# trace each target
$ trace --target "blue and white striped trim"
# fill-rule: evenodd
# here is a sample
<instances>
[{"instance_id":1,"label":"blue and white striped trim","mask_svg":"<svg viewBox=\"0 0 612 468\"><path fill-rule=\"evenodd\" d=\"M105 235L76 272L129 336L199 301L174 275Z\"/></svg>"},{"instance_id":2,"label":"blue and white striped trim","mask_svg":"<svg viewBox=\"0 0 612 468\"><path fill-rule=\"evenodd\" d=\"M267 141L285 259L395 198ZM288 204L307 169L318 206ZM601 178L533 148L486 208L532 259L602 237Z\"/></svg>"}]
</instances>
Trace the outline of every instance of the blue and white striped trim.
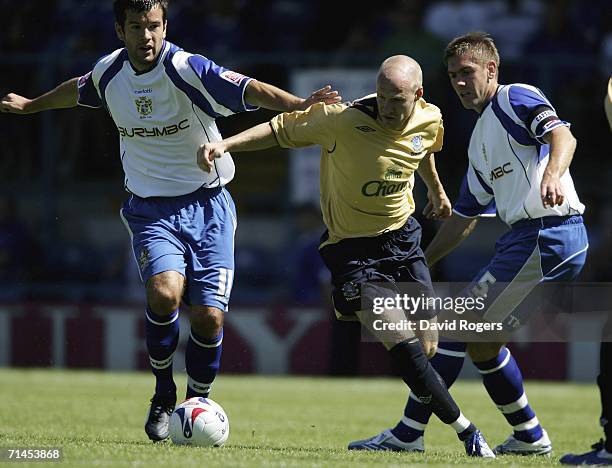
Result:
<instances>
[{"instance_id":1,"label":"blue and white striped trim","mask_svg":"<svg viewBox=\"0 0 612 468\"><path fill-rule=\"evenodd\" d=\"M426 429L427 425L419 422L413 419L403 416L400 421L402 424L409 427L420 431L424 431Z\"/></svg>"},{"instance_id":2,"label":"blue and white striped trim","mask_svg":"<svg viewBox=\"0 0 612 468\"><path fill-rule=\"evenodd\" d=\"M130 238L130 242L132 250L133 257L138 267L137 269L138 271L141 282L145 283L144 282L142 274L138 265L138 261L136 253L133 246L133 233L130 227L128 222L123 213L123 208L121 208L119 212L120 216L121 219L129 234ZM130 198L130 203L133 196L133 194Z\"/></svg>"},{"instance_id":3,"label":"blue and white striped trim","mask_svg":"<svg viewBox=\"0 0 612 468\"><path fill-rule=\"evenodd\" d=\"M165 322L159 322L152 319L148 313L149 312L145 312L146 317L149 322L155 325L162 326L168 325L178 320L179 315L178 312L175 312L173 317L169 320Z\"/></svg>"},{"instance_id":4,"label":"blue and white striped trim","mask_svg":"<svg viewBox=\"0 0 612 468\"><path fill-rule=\"evenodd\" d=\"M220 268L219 271L218 289L216 295L225 299L229 299L233 283L234 271L230 269L224 268Z\"/></svg>"},{"instance_id":5,"label":"blue and white striped trim","mask_svg":"<svg viewBox=\"0 0 612 468\"><path fill-rule=\"evenodd\" d=\"M504 414L510 414L523 409L528 405L528 400L524 392L519 399L514 402L504 405L497 405L497 408Z\"/></svg>"},{"instance_id":6,"label":"blue and white striped trim","mask_svg":"<svg viewBox=\"0 0 612 468\"><path fill-rule=\"evenodd\" d=\"M506 348L505 347L506 352L506 356L505 357L500 364L493 368L489 369L478 369L478 372L483 375L490 374L498 371L507 365L510 359L511 355L510 351Z\"/></svg>"},{"instance_id":7,"label":"blue and white striped trim","mask_svg":"<svg viewBox=\"0 0 612 468\"><path fill-rule=\"evenodd\" d=\"M538 426L539 422L538 418L534 416L533 418L527 421L513 426L514 431L523 431L532 429Z\"/></svg>"},{"instance_id":8,"label":"blue and white striped trim","mask_svg":"<svg viewBox=\"0 0 612 468\"><path fill-rule=\"evenodd\" d=\"M204 343L200 341L195 338L192 331L190 331L190 339L197 345L204 348L214 348L219 347L222 343L223 339L222 335L216 342L212 343Z\"/></svg>"}]
</instances>

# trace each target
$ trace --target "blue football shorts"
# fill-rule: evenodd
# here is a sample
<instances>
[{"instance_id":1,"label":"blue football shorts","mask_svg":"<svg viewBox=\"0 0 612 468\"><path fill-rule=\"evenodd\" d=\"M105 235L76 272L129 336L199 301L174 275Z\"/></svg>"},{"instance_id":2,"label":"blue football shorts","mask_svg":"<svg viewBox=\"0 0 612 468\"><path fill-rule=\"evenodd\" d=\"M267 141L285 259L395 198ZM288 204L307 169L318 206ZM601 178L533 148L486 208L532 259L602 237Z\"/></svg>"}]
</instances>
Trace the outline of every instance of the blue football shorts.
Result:
<instances>
[{"instance_id":1,"label":"blue football shorts","mask_svg":"<svg viewBox=\"0 0 612 468\"><path fill-rule=\"evenodd\" d=\"M513 224L511 230L503 235L497 242L495 255L491 260L479 273L469 288L471 295L485 298L485 308L480 313L486 321L503 323L510 328L518 328L528 320L528 315L535 312L528 307L518 307L538 285L545 283L557 283L560 287L559 291L567 290L567 283L575 279L583 268L587 256L588 242L587 234L582 217L576 216L553 216L528 220L523 220Z\"/></svg>"},{"instance_id":2,"label":"blue football shorts","mask_svg":"<svg viewBox=\"0 0 612 468\"><path fill-rule=\"evenodd\" d=\"M184 196L142 198L132 194L123 205L120 214L131 237L134 256L138 265L142 281L146 283L151 276L167 271L175 271L187 278L183 299L187 304L211 306L226 311L234 278L234 238L236 226L236 212L234 203L228 191L221 187L212 189L203 188Z\"/></svg>"}]
</instances>

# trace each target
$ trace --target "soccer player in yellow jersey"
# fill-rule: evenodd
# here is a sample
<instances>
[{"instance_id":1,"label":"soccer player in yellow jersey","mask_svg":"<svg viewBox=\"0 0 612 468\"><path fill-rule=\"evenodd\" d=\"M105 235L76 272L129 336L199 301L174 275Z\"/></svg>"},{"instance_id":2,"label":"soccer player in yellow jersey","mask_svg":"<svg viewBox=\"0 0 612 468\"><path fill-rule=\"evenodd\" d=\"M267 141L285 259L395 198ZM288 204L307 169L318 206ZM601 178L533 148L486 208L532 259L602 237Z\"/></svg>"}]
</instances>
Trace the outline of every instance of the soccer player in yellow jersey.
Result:
<instances>
[{"instance_id":1,"label":"soccer player in yellow jersey","mask_svg":"<svg viewBox=\"0 0 612 468\"><path fill-rule=\"evenodd\" d=\"M271 120L223 141L203 145L198 152L198 164L209 173L217 159L228 151L236 152L258 150L279 145L288 148L317 144L321 146L321 205L327 232L323 235L320 252L332 276L334 306L340 319L357 319L384 344L403 379L417 396L444 422L454 428L471 456L494 457L482 434L460 411L441 379L432 368L414 331L381 326L398 324L405 315L399 308L385 310L374 317L379 323L378 329L374 325L373 311L362 305L362 292L373 283L391 285L390 297L395 295L394 284L401 282L417 282L426 291L432 291L430 275L420 246L421 228L412 215L415 208L412 191L416 170L427 184L429 201L424 213L432 218L449 216L451 207L436 172L433 154L441 149L443 140L442 118L439 109L423 100L422 72L417 62L407 56L394 56L384 61L377 76L376 93L349 104L315 104L305 111L281 114ZM408 446L388 431L379 435L373 444L391 450L424 450L416 445ZM428 355L435 351L435 340L426 344Z\"/></svg>"}]
</instances>

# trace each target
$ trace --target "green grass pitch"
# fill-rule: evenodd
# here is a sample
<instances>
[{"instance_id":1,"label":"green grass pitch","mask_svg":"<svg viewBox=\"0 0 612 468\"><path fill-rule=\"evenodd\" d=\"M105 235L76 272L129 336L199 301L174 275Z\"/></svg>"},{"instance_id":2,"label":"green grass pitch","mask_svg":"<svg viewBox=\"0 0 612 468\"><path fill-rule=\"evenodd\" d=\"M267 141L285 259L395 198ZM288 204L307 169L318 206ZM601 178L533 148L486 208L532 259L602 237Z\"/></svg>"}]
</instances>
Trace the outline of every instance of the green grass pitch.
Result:
<instances>
[{"instance_id":1,"label":"green grass pitch","mask_svg":"<svg viewBox=\"0 0 612 468\"><path fill-rule=\"evenodd\" d=\"M467 458L453 431L436 420L431 423L426 433L426 454L412 454L348 452L345 447L350 440L369 436L395 423L403 408L407 391L400 379L343 379L220 375L211 396L225 408L230 419L230 438L225 447L213 449L174 446L170 443L151 444L142 429L154 378L149 373L116 373L106 372L0 369L0 447L63 447L64 459L58 463L36 463L31 466L153 466L157 467L296 466L385 466L430 465L435 466L464 465L546 466L557 464L559 456L568 451L585 451L601 434L597 424L599 400L596 385L526 382L529 399L553 441L555 451L553 457L502 457L486 462ZM509 427L489 399L482 385L476 381L459 381L452 390L464 413L482 429L491 445L499 444L510 433ZM184 390L184 375L178 375L177 380L181 394Z\"/></svg>"}]
</instances>

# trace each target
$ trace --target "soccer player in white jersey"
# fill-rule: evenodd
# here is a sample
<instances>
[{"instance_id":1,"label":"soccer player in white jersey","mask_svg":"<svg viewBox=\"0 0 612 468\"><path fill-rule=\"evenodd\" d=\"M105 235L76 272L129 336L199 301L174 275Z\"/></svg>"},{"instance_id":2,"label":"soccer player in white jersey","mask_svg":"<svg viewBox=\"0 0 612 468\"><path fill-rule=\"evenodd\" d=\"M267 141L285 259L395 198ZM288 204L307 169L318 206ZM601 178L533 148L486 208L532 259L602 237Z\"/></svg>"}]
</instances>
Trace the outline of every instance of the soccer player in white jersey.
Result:
<instances>
[{"instance_id":1,"label":"soccer player in white jersey","mask_svg":"<svg viewBox=\"0 0 612 468\"><path fill-rule=\"evenodd\" d=\"M450 42L445 51L445 61L451 84L464 107L477 112L479 117L472 134L468 150L469 164L452 216L446 219L425 252L428 265L432 265L456 248L473 230L479 217L497 214L511 229L497 241L495 255L476 277L470 289L476 293L487 291L484 319L516 326L525 319L516 313L516 308L533 288L545 281L572 281L585 263L588 240L581 215L584 209L577 196L569 171L576 144L568 123L559 118L553 106L539 89L525 84L499 85L498 80L499 56L493 40L486 33L469 33ZM503 343L472 343L441 342L431 363L450 388L460 372L467 351L482 376L487 392L513 429L513 433L494 450L499 454L540 455L550 453L552 445L529 404L524 390L521 373L513 357ZM391 431L406 450L423 450L423 433L432 412L411 393L401 420ZM368 440L352 442L352 448L377 449Z\"/></svg>"},{"instance_id":2,"label":"soccer player in white jersey","mask_svg":"<svg viewBox=\"0 0 612 468\"><path fill-rule=\"evenodd\" d=\"M130 194L120 213L131 237L134 252L147 293L146 342L152 371L157 383L144 429L152 441L167 439L169 418L176 403L176 387L172 374L172 362L179 338L178 312L181 302L189 306L191 331L185 355L188 378L187 397L208 396L219 367L224 320L234 277L234 238L236 215L232 198L224 187L234 177L234 164L229 154L217 161L211 174L204 173L197 165L197 150L203 143L222 139L215 123L215 118L262 107L282 111L304 109L317 102L335 103L341 98L327 86L304 99L222 67L202 56L188 53L166 40L168 0L114 0L115 31L125 46L101 58L88 74L65 82L34 100L10 93L1 100L1 112L24 114L79 105L106 109L117 126L120 138L120 154L125 174L125 187Z\"/></svg>"}]
</instances>

